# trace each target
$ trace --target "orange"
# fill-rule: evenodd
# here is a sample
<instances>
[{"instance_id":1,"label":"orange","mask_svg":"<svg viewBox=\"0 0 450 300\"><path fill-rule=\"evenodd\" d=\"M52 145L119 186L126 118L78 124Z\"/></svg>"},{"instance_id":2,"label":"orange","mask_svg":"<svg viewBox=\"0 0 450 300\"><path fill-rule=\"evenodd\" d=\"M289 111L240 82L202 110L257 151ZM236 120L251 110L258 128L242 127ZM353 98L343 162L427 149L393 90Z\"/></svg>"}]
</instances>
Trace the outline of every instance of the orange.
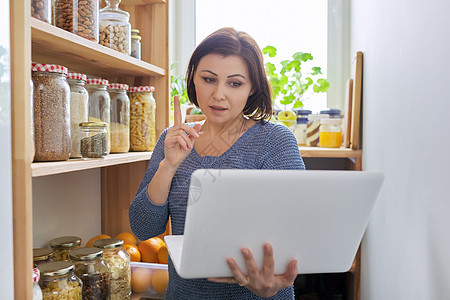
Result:
<instances>
[{"instance_id":1,"label":"orange","mask_svg":"<svg viewBox=\"0 0 450 300\"><path fill-rule=\"evenodd\" d=\"M141 293L145 292L152 287L152 270L148 268L137 268L132 271L131 276L131 289L136 293Z\"/></svg>"},{"instance_id":2,"label":"orange","mask_svg":"<svg viewBox=\"0 0 450 300\"><path fill-rule=\"evenodd\" d=\"M131 261L140 262L141 260L141 254L137 246L133 244L123 244L123 248L130 256Z\"/></svg>"},{"instance_id":3,"label":"orange","mask_svg":"<svg viewBox=\"0 0 450 300\"><path fill-rule=\"evenodd\" d=\"M164 295L166 290L169 279L168 272L167 270L159 269L161 270L157 270L153 273L152 280L153 289L157 292L162 295Z\"/></svg>"},{"instance_id":4,"label":"orange","mask_svg":"<svg viewBox=\"0 0 450 300\"><path fill-rule=\"evenodd\" d=\"M168 264L168 253L167 246L164 244L163 244L158 251L158 253L157 254L159 263L164 264Z\"/></svg>"},{"instance_id":5,"label":"orange","mask_svg":"<svg viewBox=\"0 0 450 300\"><path fill-rule=\"evenodd\" d=\"M123 232L119 234L114 238L121 239L124 241L124 244L132 244L137 245L137 240L135 236L131 233L125 232Z\"/></svg>"},{"instance_id":6,"label":"orange","mask_svg":"<svg viewBox=\"0 0 450 300\"><path fill-rule=\"evenodd\" d=\"M143 241L142 241L138 244L138 248L141 253L141 261L151 263L157 263L159 262L158 257L158 252L161 247L164 243L161 238L157 237L154 237L147 240Z\"/></svg>"},{"instance_id":7,"label":"orange","mask_svg":"<svg viewBox=\"0 0 450 300\"><path fill-rule=\"evenodd\" d=\"M93 247L93 243L98 240L103 239L112 238L108 235L104 234L101 234L93 237L89 240L88 241L85 246L86 247Z\"/></svg>"}]
</instances>

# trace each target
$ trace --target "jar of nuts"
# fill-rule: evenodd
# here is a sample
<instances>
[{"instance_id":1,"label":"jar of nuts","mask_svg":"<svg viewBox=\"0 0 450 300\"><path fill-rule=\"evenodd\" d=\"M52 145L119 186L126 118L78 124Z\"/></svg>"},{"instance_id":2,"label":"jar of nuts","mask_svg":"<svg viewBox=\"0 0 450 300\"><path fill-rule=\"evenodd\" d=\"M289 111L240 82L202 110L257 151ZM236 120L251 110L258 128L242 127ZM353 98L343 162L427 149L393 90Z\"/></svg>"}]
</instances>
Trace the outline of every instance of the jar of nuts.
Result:
<instances>
[{"instance_id":1,"label":"jar of nuts","mask_svg":"<svg viewBox=\"0 0 450 300\"><path fill-rule=\"evenodd\" d=\"M42 21L49 23L51 23L51 7L52 3L51 0L31 0L31 16Z\"/></svg>"},{"instance_id":2,"label":"jar of nuts","mask_svg":"<svg viewBox=\"0 0 450 300\"><path fill-rule=\"evenodd\" d=\"M150 86L139 86L135 87L130 87L129 91L130 105L130 151L151 151L154 149L156 142L156 102L153 96L154 87Z\"/></svg>"},{"instance_id":3,"label":"jar of nuts","mask_svg":"<svg viewBox=\"0 0 450 300\"><path fill-rule=\"evenodd\" d=\"M118 8L118 6L121 0L104 0L107 4L105 8L101 9L99 16L100 20L99 25L99 42L100 44L113 49L122 53L130 55L131 51L131 26L129 22L129 13Z\"/></svg>"},{"instance_id":4,"label":"jar of nuts","mask_svg":"<svg viewBox=\"0 0 450 300\"><path fill-rule=\"evenodd\" d=\"M40 277L39 284L41 288L43 297L44 300L48 299L61 300L82 300L82 282L78 277L74 275L74 267L72 263L64 261L59 261L57 262L50 262L39 265L38 268L40 272Z\"/></svg>"},{"instance_id":5,"label":"jar of nuts","mask_svg":"<svg viewBox=\"0 0 450 300\"><path fill-rule=\"evenodd\" d=\"M65 236L61 237L55 238L50 241L50 245L53 250L54 256L53 260L56 261L70 261L69 253L71 250L79 248L81 244L81 238L80 238L76 236Z\"/></svg>"},{"instance_id":6,"label":"jar of nuts","mask_svg":"<svg viewBox=\"0 0 450 300\"><path fill-rule=\"evenodd\" d=\"M53 9L53 25L93 41L98 42L99 35L98 28L99 6L99 0L54 0Z\"/></svg>"},{"instance_id":7,"label":"jar of nuts","mask_svg":"<svg viewBox=\"0 0 450 300\"><path fill-rule=\"evenodd\" d=\"M111 132L111 153L121 153L128 152L130 144L129 141L129 137L130 105L129 98L126 91L130 88L125 84L115 83L111 83L108 88L109 93L111 98L111 122L110 126Z\"/></svg>"}]
</instances>

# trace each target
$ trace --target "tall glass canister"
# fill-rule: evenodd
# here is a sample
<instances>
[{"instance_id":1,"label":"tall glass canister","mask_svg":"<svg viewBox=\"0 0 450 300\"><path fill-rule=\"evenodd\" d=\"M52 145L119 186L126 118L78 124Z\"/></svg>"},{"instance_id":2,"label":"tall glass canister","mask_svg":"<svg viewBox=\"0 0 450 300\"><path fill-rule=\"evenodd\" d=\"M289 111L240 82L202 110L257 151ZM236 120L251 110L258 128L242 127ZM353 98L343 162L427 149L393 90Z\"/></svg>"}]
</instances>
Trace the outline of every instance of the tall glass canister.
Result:
<instances>
[{"instance_id":1,"label":"tall glass canister","mask_svg":"<svg viewBox=\"0 0 450 300\"><path fill-rule=\"evenodd\" d=\"M130 55L131 51L131 26L129 21L130 15L129 13L120 9L119 6L121 0L105 0L106 4L106 7L100 10L99 16L100 20L99 27L99 43L104 46L111 48L122 53Z\"/></svg>"},{"instance_id":2,"label":"tall glass canister","mask_svg":"<svg viewBox=\"0 0 450 300\"><path fill-rule=\"evenodd\" d=\"M111 132L111 153L121 153L128 152L130 147L129 133L130 127L130 103L129 98L127 94L128 89L129 89L128 85L119 83L111 83L108 89L111 99L111 122L110 126Z\"/></svg>"},{"instance_id":3,"label":"tall glass canister","mask_svg":"<svg viewBox=\"0 0 450 300\"><path fill-rule=\"evenodd\" d=\"M151 86L139 86L135 87L130 87L129 91L130 105L130 151L153 151L156 143L156 102L153 95L155 88Z\"/></svg>"}]
</instances>

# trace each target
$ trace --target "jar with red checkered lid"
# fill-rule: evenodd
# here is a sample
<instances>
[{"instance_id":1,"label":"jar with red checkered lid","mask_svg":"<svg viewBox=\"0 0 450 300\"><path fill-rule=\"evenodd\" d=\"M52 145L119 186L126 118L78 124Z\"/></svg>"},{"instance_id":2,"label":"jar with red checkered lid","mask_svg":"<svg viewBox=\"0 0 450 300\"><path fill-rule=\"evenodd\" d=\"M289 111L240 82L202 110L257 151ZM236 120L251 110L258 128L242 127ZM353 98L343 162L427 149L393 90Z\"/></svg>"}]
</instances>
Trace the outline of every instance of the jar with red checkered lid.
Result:
<instances>
[{"instance_id":1,"label":"jar with red checkered lid","mask_svg":"<svg viewBox=\"0 0 450 300\"><path fill-rule=\"evenodd\" d=\"M111 106L111 99L109 93L107 89L109 84L109 80L98 78L89 78L86 82L86 88L89 94L89 122L105 122L107 125L107 152L109 155L111 148L110 126Z\"/></svg>"},{"instance_id":2,"label":"jar with red checkered lid","mask_svg":"<svg viewBox=\"0 0 450 300\"><path fill-rule=\"evenodd\" d=\"M111 99L111 122L110 126L111 130L111 153L123 153L129 151L130 143L129 139L130 119L130 103L129 98L127 94L128 89L129 89L128 85L120 83L110 83L108 89Z\"/></svg>"},{"instance_id":3,"label":"jar with red checkered lid","mask_svg":"<svg viewBox=\"0 0 450 300\"><path fill-rule=\"evenodd\" d=\"M39 269L35 268L33 268L33 296L32 300L42 300L43 298L42 291L39 285L40 275Z\"/></svg>"},{"instance_id":4,"label":"jar with red checkered lid","mask_svg":"<svg viewBox=\"0 0 450 300\"><path fill-rule=\"evenodd\" d=\"M134 87L130 87L129 91L130 105L130 151L153 151L156 143L156 102L153 96L153 93L155 89L153 86L138 86Z\"/></svg>"},{"instance_id":5,"label":"jar with red checkered lid","mask_svg":"<svg viewBox=\"0 0 450 300\"><path fill-rule=\"evenodd\" d=\"M67 160L70 155L71 146L70 129L70 88L67 79L67 68L63 66L55 65L32 63L32 69L33 91L33 113L34 125L35 147L35 161L50 161Z\"/></svg>"}]
</instances>

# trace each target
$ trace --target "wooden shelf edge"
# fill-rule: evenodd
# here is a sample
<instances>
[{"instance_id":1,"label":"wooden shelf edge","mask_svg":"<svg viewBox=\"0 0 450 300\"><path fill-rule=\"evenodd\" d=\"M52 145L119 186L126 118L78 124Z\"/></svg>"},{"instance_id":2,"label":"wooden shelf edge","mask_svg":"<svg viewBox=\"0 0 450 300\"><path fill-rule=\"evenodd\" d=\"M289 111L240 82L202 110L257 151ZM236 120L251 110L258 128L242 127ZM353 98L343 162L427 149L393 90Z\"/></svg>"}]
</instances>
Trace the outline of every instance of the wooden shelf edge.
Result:
<instances>
[{"instance_id":1,"label":"wooden shelf edge","mask_svg":"<svg viewBox=\"0 0 450 300\"><path fill-rule=\"evenodd\" d=\"M140 5L157 4L164 4L168 2L165 0L122 0L121 3L121 5Z\"/></svg>"},{"instance_id":2,"label":"wooden shelf edge","mask_svg":"<svg viewBox=\"0 0 450 300\"><path fill-rule=\"evenodd\" d=\"M32 177L37 177L84 170L103 167L148 160L149 160L153 152L128 152L130 153L111 154L101 159L90 159L86 160L82 159L70 159L66 161L48 162L36 162L31 164Z\"/></svg>"},{"instance_id":3,"label":"wooden shelf edge","mask_svg":"<svg viewBox=\"0 0 450 300\"><path fill-rule=\"evenodd\" d=\"M361 149L355 150L348 148L332 148L310 147L306 147L300 146L299 149L302 157L321 158L360 158L362 154Z\"/></svg>"}]
</instances>

